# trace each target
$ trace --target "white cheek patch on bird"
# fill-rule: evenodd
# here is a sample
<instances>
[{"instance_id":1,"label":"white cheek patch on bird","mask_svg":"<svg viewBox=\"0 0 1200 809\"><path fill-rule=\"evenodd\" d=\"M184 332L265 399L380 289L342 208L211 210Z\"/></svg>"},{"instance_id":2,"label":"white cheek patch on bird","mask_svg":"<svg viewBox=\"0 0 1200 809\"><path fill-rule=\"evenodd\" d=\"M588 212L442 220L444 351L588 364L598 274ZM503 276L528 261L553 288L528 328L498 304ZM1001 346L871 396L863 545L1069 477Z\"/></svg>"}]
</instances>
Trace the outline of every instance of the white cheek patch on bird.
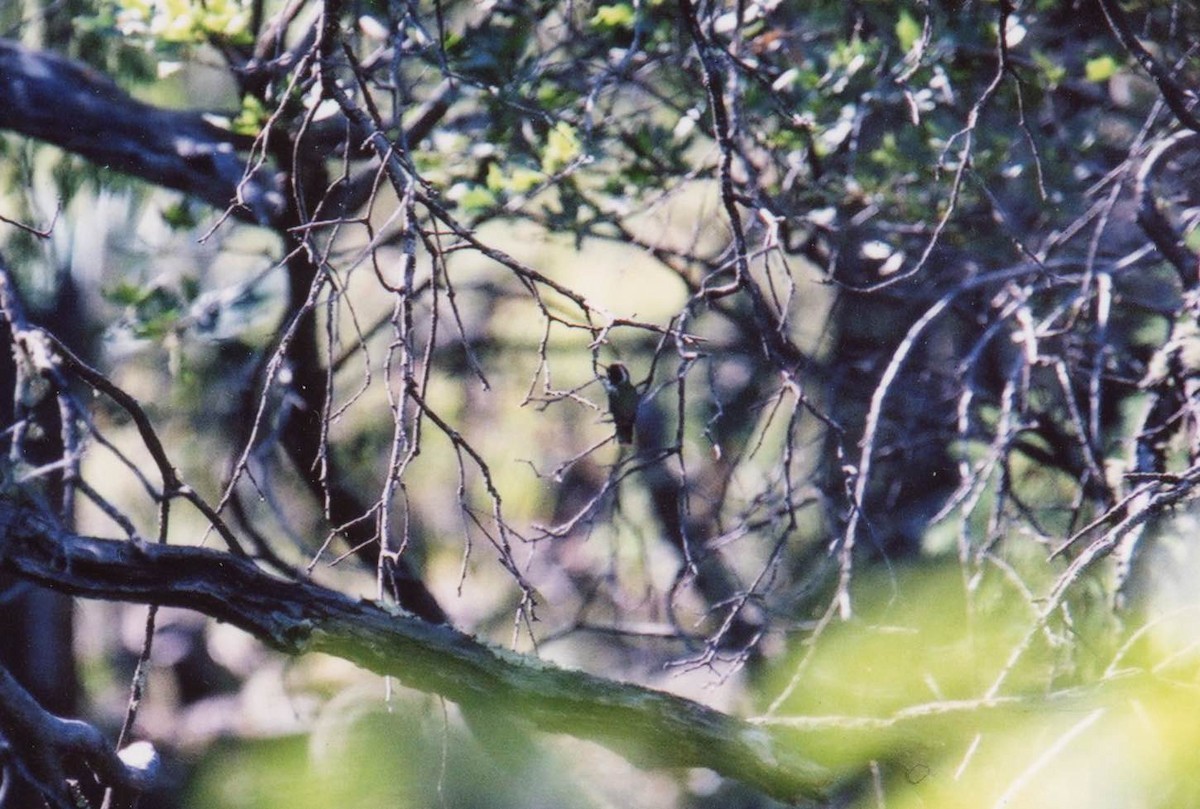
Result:
<instances>
[{"instance_id":1,"label":"white cheek patch on bird","mask_svg":"<svg viewBox=\"0 0 1200 809\"><path fill-rule=\"evenodd\" d=\"M628 370L622 363L613 363L606 367L605 376L602 380L607 393L609 410L614 423L618 442L624 446L634 443L635 426L640 397L635 386L632 384Z\"/></svg>"}]
</instances>

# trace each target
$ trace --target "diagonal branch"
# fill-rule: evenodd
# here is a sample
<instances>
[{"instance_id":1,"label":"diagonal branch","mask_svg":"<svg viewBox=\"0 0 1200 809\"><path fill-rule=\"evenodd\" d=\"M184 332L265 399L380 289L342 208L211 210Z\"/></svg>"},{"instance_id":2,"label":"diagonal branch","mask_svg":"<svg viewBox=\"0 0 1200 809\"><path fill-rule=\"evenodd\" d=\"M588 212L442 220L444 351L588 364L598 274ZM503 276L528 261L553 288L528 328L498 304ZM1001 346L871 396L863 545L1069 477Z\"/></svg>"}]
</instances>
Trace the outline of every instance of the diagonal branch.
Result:
<instances>
[{"instance_id":1,"label":"diagonal branch","mask_svg":"<svg viewBox=\"0 0 1200 809\"><path fill-rule=\"evenodd\" d=\"M544 732L562 733L599 743L646 767L706 767L784 800L821 796L831 783L829 773L782 742L783 736L681 697L548 664L491 647L447 626L432 624L369 601L358 601L308 581L294 582L271 577L246 559L210 549L134 543L80 536L64 530L27 508L0 500L0 571L78 596L189 608L237 626L271 647L289 654L320 652L336 655L378 673L392 676L408 687L438 694L473 709L504 712Z\"/></svg>"},{"instance_id":2,"label":"diagonal branch","mask_svg":"<svg viewBox=\"0 0 1200 809\"><path fill-rule=\"evenodd\" d=\"M1164 101L1180 123L1192 131L1200 132L1200 122L1191 111L1191 102L1186 91L1177 83L1169 70L1147 50L1133 31L1131 24L1125 13L1116 0L1097 0L1110 27L1123 46L1150 75L1158 87Z\"/></svg>"},{"instance_id":3,"label":"diagonal branch","mask_svg":"<svg viewBox=\"0 0 1200 809\"><path fill-rule=\"evenodd\" d=\"M28 50L13 42L0 39L0 127L50 143L80 155L98 165L121 171L160 185L193 194L221 209L238 203L240 216L264 224L276 221L283 205L279 194L262 178L245 179L245 162L237 153L241 138L211 124L197 112L161 109L135 100L104 75L57 55Z\"/></svg>"}]
</instances>

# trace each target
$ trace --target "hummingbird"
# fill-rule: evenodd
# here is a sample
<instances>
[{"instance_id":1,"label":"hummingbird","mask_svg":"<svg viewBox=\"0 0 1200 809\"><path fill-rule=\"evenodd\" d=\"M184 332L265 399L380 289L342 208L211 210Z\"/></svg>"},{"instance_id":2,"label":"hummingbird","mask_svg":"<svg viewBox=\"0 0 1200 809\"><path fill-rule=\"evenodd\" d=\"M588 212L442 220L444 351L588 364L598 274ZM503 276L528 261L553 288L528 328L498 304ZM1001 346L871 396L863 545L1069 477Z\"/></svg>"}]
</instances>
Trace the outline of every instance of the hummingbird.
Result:
<instances>
[{"instance_id":1,"label":"hummingbird","mask_svg":"<svg viewBox=\"0 0 1200 809\"><path fill-rule=\"evenodd\" d=\"M640 397L636 388L631 381L628 370L622 363L616 362L607 366L605 376L602 381L607 393L609 410L615 426L618 442L623 445L633 444L635 424L640 402Z\"/></svg>"}]
</instances>

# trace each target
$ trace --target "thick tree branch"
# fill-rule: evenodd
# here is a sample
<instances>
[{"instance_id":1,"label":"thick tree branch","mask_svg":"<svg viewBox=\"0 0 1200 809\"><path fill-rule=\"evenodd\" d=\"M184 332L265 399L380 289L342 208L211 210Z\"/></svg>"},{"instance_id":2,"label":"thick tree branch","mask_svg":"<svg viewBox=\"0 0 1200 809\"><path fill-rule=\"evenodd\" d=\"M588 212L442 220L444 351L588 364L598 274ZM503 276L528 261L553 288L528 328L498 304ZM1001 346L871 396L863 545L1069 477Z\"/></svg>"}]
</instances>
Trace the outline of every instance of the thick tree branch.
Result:
<instances>
[{"instance_id":1,"label":"thick tree branch","mask_svg":"<svg viewBox=\"0 0 1200 809\"><path fill-rule=\"evenodd\" d=\"M830 783L828 773L787 746L772 732L674 695L554 666L490 647L450 627L432 624L368 601L357 601L311 582L291 582L271 577L246 559L204 548L140 544L80 536L61 529L29 509L0 500L0 570L77 596L190 608L237 626L272 647L290 654L321 652L336 655L380 674L392 675L408 687L437 694L474 709L502 711L545 732L562 733L597 742L647 767L706 767L788 801L820 795Z\"/></svg>"},{"instance_id":2,"label":"thick tree branch","mask_svg":"<svg viewBox=\"0 0 1200 809\"><path fill-rule=\"evenodd\" d=\"M136 791L146 788L155 771L131 766L115 753L97 729L83 722L60 718L45 711L5 668L0 668L0 735L11 747L19 777L33 785L48 804L56 809L73 809L77 804L67 784L68 777L77 781L85 774L79 770L81 764L104 785Z\"/></svg>"},{"instance_id":3,"label":"thick tree branch","mask_svg":"<svg viewBox=\"0 0 1200 809\"><path fill-rule=\"evenodd\" d=\"M1111 29L1125 48L1152 77L1159 89L1163 100L1179 122L1191 130L1200 133L1200 121L1191 112L1189 95L1175 80L1170 71L1142 45L1120 5L1112 0L1097 0Z\"/></svg>"},{"instance_id":4,"label":"thick tree branch","mask_svg":"<svg viewBox=\"0 0 1200 809\"><path fill-rule=\"evenodd\" d=\"M1148 153L1137 173L1135 191L1138 202L1137 222L1157 248L1176 270L1185 290L1194 290L1200 282L1200 273L1197 256L1188 249L1182 235L1177 232L1161 209L1155 186L1160 174L1165 172L1168 163L1182 154L1200 147L1200 135L1190 131L1181 131L1159 141Z\"/></svg>"},{"instance_id":5,"label":"thick tree branch","mask_svg":"<svg viewBox=\"0 0 1200 809\"><path fill-rule=\"evenodd\" d=\"M84 157L98 165L124 172L160 185L192 194L221 209L240 202L244 206L243 217L265 224L275 222L282 209L282 196L260 177L246 177L245 161L237 153L240 137L209 123L196 112L159 109L135 100L105 76L75 62L47 53L30 51L13 42L0 40L0 127L47 142Z\"/></svg>"}]
</instances>

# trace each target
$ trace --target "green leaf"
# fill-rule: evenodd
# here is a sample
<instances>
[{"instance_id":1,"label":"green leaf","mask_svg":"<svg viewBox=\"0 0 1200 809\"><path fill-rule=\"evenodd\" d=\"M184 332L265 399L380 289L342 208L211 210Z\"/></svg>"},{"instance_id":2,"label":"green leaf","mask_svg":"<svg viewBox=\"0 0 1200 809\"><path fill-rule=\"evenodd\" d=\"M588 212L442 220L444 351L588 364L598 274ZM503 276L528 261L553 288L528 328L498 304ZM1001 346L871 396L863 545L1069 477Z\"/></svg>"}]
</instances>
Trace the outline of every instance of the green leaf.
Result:
<instances>
[{"instance_id":1,"label":"green leaf","mask_svg":"<svg viewBox=\"0 0 1200 809\"><path fill-rule=\"evenodd\" d=\"M1032 53L1033 62L1043 75L1049 88L1055 88L1066 78L1067 72L1066 68L1044 52L1035 49Z\"/></svg>"},{"instance_id":2,"label":"green leaf","mask_svg":"<svg viewBox=\"0 0 1200 809\"><path fill-rule=\"evenodd\" d=\"M255 136L259 133L269 117L267 111L260 100L255 96L247 94L243 96L241 110L231 123L231 128L234 133L251 136Z\"/></svg>"},{"instance_id":3,"label":"green leaf","mask_svg":"<svg viewBox=\"0 0 1200 809\"><path fill-rule=\"evenodd\" d=\"M485 187L477 185L472 185L461 193L457 200L462 209L468 213L480 213L491 209L497 206L498 201L495 195Z\"/></svg>"},{"instance_id":4,"label":"green leaf","mask_svg":"<svg viewBox=\"0 0 1200 809\"><path fill-rule=\"evenodd\" d=\"M909 52L921 37L922 27L907 10L902 10L895 27L895 31L902 51Z\"/></svg>"},{"instance_id":5,"label":"green leaf","mask_svg":"<svg viewBox=\"0 0 1200 809\"><path fill-rule=\"evenodd\" d=\"M248 4L241 0L207 0L200 2L188 0L117 0L115 20L116 27L124 35L130 37L149 37L159 45L200 43L210 39L237 44L248 44L253 41L249 29L252 15Z\"/></svg>"},{"instance_id":6,"label":"green leaf","mask_svg":"<svg viewBox=\"0 0 1200 809\"><path fill-rule=\"evenodd\" d=\"M598 7L590 22L593 27L603 29L613 29L617 28L632 29L636 20L636 14L632 6L626 3L617 3L619 4L606 5Z\"/></svg>"},{"instance_id":7,"label":"green leaf","mask_svg":"<svg viewBox=\"0 0 1200 809\"><path fill-rule=\"evenodd\" d=\"M1116 72L1119 66L1117 61L1111 55L1105 55L1088 60L1085 67L1085 73L1087 80L1094 82L1100 82L1105 81L1112 77Z\"/></svg>"},{"instance_id":8,"label":"green leaf","mask_svg":"<svg viewBox=\"0 0 1200 809\"><path fill-rule=\"evenodd\" d=\"M489 166L486 181L487 189L493 192L511 194L523 194L536 187L546 180L546 176L542 172L520 166L516 166L507 171L494 163Z\"/></svg>"},{"instance_id":9,"label":"green leaf","mask_svg":"<svg viewBox=\"0 0 1200 809\"><path fill-rule=\"evenodd\" d=\"M103 297L113 304L124 306L134 306L146 295L144 289L139 285L122 280L115 285L102 291Z\"/></svg>"},{"instance_id":10,"label":"green leaf","mask_svg":"<svg viewBox=\"0 0 1200 809\"><path fill-rule=\"evenodd\" d=\"M547 144L542 156L542 169L547 174L554 174L578 158L582 151L577 131L569 124L564 121L559 121L549 132Z\"/></svg>"},{"instance_id":11,"label":"green leaf","mask_svg":"<svg viewBox=\"0 0 1200 809\"><path fill-rule=\"evenodd\" d=\"M167 205L160 211L163 221L174 230L185 230L196 227L199 220L188 199L184 199Z\"/></svg>"},{"instance_id":12,"label":"green leaf","mask_svg":"<svg viewBox=\"0 0 1200 809\"><path fill-rule=\"evenodd\" d=\"M502 168L496 163L489 163L486 176L486 188L491 192L502 192L506 186L506 179Z\"/></svg>"},{"instance_id":13,"label":"green leaf","mask_svg":"<svg viewBox=\"0 0 1200 809\"><path fill-rule=\"evenodd\" d=\"M511 193L522 194L528 192L543 183L547 179L542 173L532 169L517 167L512 170L507 183L507 188Z\"/></svg>"}]
</instances>

